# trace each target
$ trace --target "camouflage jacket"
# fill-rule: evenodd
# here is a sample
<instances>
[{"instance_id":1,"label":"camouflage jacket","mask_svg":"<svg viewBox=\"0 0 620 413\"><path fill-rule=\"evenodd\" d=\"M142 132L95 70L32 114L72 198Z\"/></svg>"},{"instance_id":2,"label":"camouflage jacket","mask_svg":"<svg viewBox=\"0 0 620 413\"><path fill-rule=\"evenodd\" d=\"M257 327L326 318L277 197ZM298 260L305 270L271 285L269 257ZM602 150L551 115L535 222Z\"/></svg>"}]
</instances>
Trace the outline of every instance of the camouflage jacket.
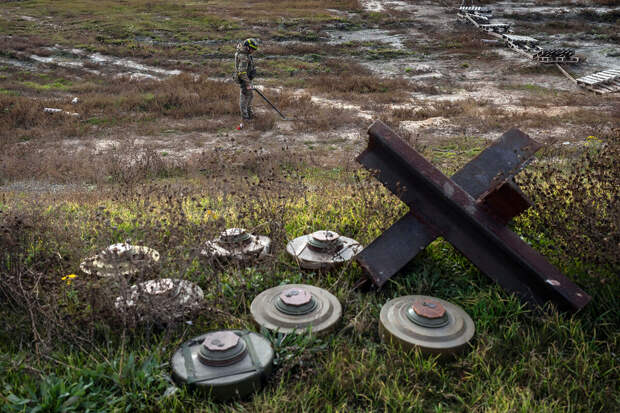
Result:
<instances>
[{"instance_id":1,"label":"camouflage jacket","mask_svg":"<svg viewBox=\"0 0 620 413\"><path fill-rule=\"evenodd\" d=\"M254 63L253 58L243 45L242 43L238 43L235 55L235 72L234 77L236 82L242 84L251 81L254 77L256 73L256 69Z\"/></svg>"}]
</instances>

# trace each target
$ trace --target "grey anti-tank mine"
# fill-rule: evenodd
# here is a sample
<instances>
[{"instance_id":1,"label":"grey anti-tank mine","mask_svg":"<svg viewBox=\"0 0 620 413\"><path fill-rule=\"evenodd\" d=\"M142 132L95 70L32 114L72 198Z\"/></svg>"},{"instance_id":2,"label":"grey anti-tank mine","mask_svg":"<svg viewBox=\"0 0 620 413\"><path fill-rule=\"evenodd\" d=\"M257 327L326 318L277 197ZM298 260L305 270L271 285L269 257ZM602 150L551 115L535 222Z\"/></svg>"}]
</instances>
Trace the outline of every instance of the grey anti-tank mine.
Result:
<instances>
[{"instance_id":1,"label":"grey anti-tank mine","mask_svg":"<svg viewBox=\"0 0 620 413\"><path fill-rule=\"evenodd\" d=\"M263 256L269 253L271 242L271 238L260 235L254 235L242 228L229 228L222 232L219 236L212 240L205 242L204 247L201 252L202 256L206 258L246 260Z\"/></svg>"},{"instance_id":2,"label":"grey anti-tank mine","mask_svg":"<svg viewBox=\"0 0 620 413\"><path fill-rule=\"evenodd\" d=\"M349 261L364 248L363 246L353 239L340 235L333 231L325 230L321 230L294 239L288 243L286 248L287 252L295 258L301 268L310 269L317 269L328 268Z\"/></svg>"},{"instance_id":3,"label":"grey anti-tank mine","mask_svg":"<svg viewBox=\"0 0 620 413\"><path fill-rule=\"evenodd\" d=\"M80 268L84 273L97 275L101 277L126 276L134 275L140 272L155 268L159 261L160 255L156 250L143 246L132 245L126 242L111 245L94 256L86 259L80 264Z\"/></svg>"},{"instance_id":4,"label":"grey anti-tank mine","mask_svg":"<svg viewBox=\"0 0 620 413\"><path fill-rule=\"evenodd\" d=\"M116 298L115 303L116 309L122 312L131 312L137 315L142 320L149 320L161 322L167 322L193 315L200 309L204 298L203 290L198 285L186 280L164 278L143 282L132 286L122 295Z\"/></svg>"},{"instance_id":5,"label":"grey anti-tank mine","mask_svg":"<svg viewBox=\"0 0 620 413\"><path fill-rule=\"evenodd\" d=\"M219 401L235 398L243 398L261 389L273 369L274 352L269 341L261 335L252 332L236 330L222 330L205 334L194 338L184 343L174 354L171 360L173 378L179 384L209 393L211 397Z\"/></svg>"},{"instance_id":6,"label":"grey anti-tank mine","mask_svg":"<svg viewBox=\"0 0 620 413\"><path fill-rule=\"evenodd\" d=\"M275 287L262 292L252 301L251 312L254 319L259 326L284 334L293 332L302 333L309 331L313 334L320 335L326 334L336 326L342 315L342 307L337 298L326 290L311 285L295 284L288 284Z\"/></svg>"},{"instance_id":7,"label":"grey anti-tank mine","mask_svg":"<svg viewBox=\"0 0 620 413\"><path fill-rule=\"evenodd\" d=\"M475 331L475 326L471 318L461 307L441 299L427 296L413 295L395 298L387 302L382 308L380 314L379 331L384 342L405 349L419 348L422 352L433 353L454 353L466 346L473 336Z\"/></svg>"}]
</instances>

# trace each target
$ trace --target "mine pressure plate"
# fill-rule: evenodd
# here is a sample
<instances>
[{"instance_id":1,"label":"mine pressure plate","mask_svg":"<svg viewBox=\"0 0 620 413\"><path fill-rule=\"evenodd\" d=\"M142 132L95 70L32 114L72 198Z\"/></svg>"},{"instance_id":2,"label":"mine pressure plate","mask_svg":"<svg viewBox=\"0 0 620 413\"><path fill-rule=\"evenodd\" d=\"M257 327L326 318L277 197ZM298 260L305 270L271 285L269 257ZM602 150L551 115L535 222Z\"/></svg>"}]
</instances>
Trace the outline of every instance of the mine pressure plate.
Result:
<instances>
[{"instance_id":1,"label":"mine pressure plate","mask_svg":"<svg viewBox=\"0 0 620 413\"><path fill-rule=\"evenodd\" d=\"M326 290L311 285L295 284L288 284L275 287L262 292L253 301L251 305L251 313L257 324L265 328L282 333L288 333L292 332L303 333L310 330L312 334L322 335L332 330L338 323L342 315L342 307L337 298Z\"/></svg>"},{"instance_id":2,"label":"mine pressure plate","mask_svg":"<svg viewBox=\"0 0 620 413\"><path fill-rule=\"evenodd\" d=\"M270 237L253 235L242 228L229 228L222 232L219 236L212 240L205 242L204 247L200 253L207 258L213 257L218 258L243 260L261 256L269 252L271 241Z\"/></svg>"},{"instance_id":3,"label":"mine pressure plate","mask_svg":"<svg viewBox=\"0 0 620 413\"><path fill-rule=\"evenodd\" d=\"M353 239L342 236L333 231L325 230L321 230L313 233L296 238L289 242L286 249L288 253L294 257L302 268L311 269L327 268L350 260L363 249L362 245Z\"/></svg>"},{"instance_id":4,"label":"mine pressure plate","mask_svg":"<svg viewBox=\"0 0 620 413\"><path fill-rule=\"evenodd\" d=\"M471 318L461 307L443 300L427 296L414 295L395 298L387 302L381 309L379 329L382 339L387 343L399 346L405 349L420 348L423 352L436 353L450 353L458 351L466 345L474 335L475 327Z\"/></svg>"},{"instance_id":5,"label":"mine pressure plate","mask_svg":"<svg viewBox=\"0 0 620 413\"><path fill-rule=\"evenodd\" d=\"M94 256L86 259L80 264L80 269L87 274L95 274L104 277L109 277L117 275L129 276L153 267L159 262L160 255L156 250L143 246L137 246L126 243L118 243L110 246Z\"/></svg>"},{"instance_id":6,"label":"mine pressure plate","mask_svg":"<svg viewBox=\"0 0 620 413\"><path fill-rule=\"evenodd\" d=\"M186 280L164 278L151 280L134 285L129 288L125 295L117 297L115 301L115 307L121 311L135 311L142 318L150 318L159 321L165 321L177 319L191 314L200 308L204 297L203 291L198 285Z\"/></svg>"},{"instance_id":7,"label":"mine pressure plate","mask_svg":"<svg viewBox=\"0 0 620 413\"><path fill-rule=\"evenodd\" d=\"M231 330L222 330L205 334L194 338L184 343L174 354L171 361L173 378L178 384L185 385L208 392L217 400L224 400L237 397L241 398L259 390L272 372L274 353L269 341L261 335L247 331Z\"/></svg>"}]
</instances>

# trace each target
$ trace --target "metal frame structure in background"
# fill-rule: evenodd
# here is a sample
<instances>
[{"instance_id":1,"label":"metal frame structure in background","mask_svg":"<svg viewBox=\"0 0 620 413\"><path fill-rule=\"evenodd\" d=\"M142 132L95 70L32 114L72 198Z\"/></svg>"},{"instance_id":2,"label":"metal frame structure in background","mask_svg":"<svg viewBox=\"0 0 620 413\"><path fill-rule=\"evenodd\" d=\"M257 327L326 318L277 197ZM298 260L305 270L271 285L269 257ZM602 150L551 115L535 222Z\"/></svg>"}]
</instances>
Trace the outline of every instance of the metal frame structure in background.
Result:
<instances>
[{"instance_id":1,"label":"metal frame structure in background","mask_svg":"<svg viewBox=\"0 0 620 413\"><path fill-rule=\"evenodd\" d=\"M439 235L448 241L484 273L508 291L516 294L532 307L542 306L549 302L566 311L578 311L590 301L589 296L508 228L505 223L528 207L529 203L514 182L513 177L541 146L517 129L510 130L450 179L444 175L384 124L378 120L368 129L369 139L368 148L356 159L366 168L375 172L378 180L410 207L410 212L362 251L356 259L376 286L381 286Z\"/></svg>"}]
</instances>

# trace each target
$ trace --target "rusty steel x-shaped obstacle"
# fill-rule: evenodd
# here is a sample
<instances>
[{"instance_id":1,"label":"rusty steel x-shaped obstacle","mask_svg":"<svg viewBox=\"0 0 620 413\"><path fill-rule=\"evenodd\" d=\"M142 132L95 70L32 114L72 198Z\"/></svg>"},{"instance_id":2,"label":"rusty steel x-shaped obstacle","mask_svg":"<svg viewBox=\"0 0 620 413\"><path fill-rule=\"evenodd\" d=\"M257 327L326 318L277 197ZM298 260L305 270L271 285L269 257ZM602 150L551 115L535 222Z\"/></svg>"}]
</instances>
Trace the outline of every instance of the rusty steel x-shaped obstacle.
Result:
<instances>
[{"instance_id":1,"label":"rusty steel x-shaped obstacle","mask_svg":"<svg viewBox=\"0 0 620 413\"><path fill-rule=\"evenodd\" d=\"M509 220L528 208L530 204L512 179L541 146L517 129L511 129L449 179L383 123L377 120L368 130L369 138L368 148L356 158L365 168L376 172L376 178L410 207L410 211L361 252L356 259L379 288L436 238L440 236L449 242L484 273L508 291L514 293L531 306L541 306L550 301L562 310L577 311L589 302L590 297L505 225Z\"/></svg>"}]
</instances>

